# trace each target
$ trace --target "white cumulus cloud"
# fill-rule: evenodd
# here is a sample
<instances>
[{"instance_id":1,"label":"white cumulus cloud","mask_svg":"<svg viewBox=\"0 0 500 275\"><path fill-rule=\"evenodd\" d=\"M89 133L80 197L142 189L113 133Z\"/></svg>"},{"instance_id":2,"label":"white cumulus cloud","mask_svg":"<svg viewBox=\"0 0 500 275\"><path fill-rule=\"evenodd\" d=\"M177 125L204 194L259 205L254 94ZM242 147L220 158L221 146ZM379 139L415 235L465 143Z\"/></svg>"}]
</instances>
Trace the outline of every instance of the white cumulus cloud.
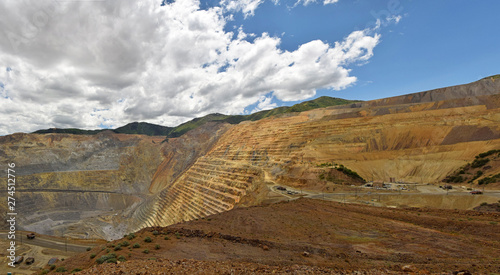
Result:
<instances>
[{"instance_id":1,"label":"white cumulus cloud","mask_svg":"<svg viewBox=\"0 0 500 275\"><path fill-rule=\"evenodd\" d=\"M293 52L280 49L280 38L263 33L251 38L241 28L236 33L225 31L227 6L200 10L199 0L179 0L161 7L158 0L130 1L83 1L25 0L25 1L0 1L0 33L5 38L0 40L0 135L21 131L26 132L52 127L64 128L73 127L92 129L103 127L117 127L133 121L146 121L163 125L173 126L192 118L210 113L241 114L247 106L258 103L257 109L275 107L270 99L263 96L272 92L275 97L284 101L293 101L311 98L317 89L327 88L337 90L345 88L357 80L349 74L348 64L367 61L372 54L381 37L368 31L356 31L333 45L317 40L305 43ZM244 13L253 14L254 8L240 8ZM261 1L247 1L253 5L259 5Z\"/></svg>"}]
</instances>

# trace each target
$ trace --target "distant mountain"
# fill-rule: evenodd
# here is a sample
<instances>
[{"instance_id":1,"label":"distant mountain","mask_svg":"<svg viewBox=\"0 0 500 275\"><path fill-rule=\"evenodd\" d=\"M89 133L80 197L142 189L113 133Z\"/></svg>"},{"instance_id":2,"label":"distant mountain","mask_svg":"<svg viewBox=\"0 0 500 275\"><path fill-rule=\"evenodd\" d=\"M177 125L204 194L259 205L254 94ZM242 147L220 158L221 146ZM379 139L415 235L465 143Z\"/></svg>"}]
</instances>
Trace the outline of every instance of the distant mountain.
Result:
<instances>
[{"instance_id":1,"label":"distant mountain","mask_svg":"<svg viewBox=\"0 0 500 275\"><path fill-rule=\"evenodd\" d=\"M175 128L162 126L144 122L133 122L121 127L115 129L112 131L116 133L133 134L141 134L151 136L166 136Z\"/></svg>"},{"instance_id":2,"label":"distant mountain","mask_svg":"<svg viewBox=\"0 0 500 275\"><path fill-rule=\"evenodd\" d=\"M133 134L139 134L151 136L166 136L167 138L178 137L191 130L203 125L208 122L223 122L233 124L237 124L243 121L254 121L276 115L287 113L308 111L314 109L360 102L357 100L349 100L324 96L313 100L296 104L290 107L280 107L269 110L262 111L248 115L225 115L216 113L207 115L203 117L194 119L174 127L167 127L144 122L134 122L112 130L114 133ZM57 133L62 133L84 135L94 135L98 133L110 129L86 130L71 128L62 129L56 128L35 131L36 134Z\"/></svg>"},{"instance_id":3,"label":"distant mountain","mask_svg":"<svg viewBox=\"0 0 500 275\"><path fill-rule=\"evenodd\" d=\"M133 122L121 127L111 130L116 133L131 134L139 134L151 136L166 136L175 128L157 125L144 122ZM73 128L60 129L58 128L49 128L51 129L40 130L33 132L37 134L57 133L61 133L83 135L94 135L99 133L110 129L89 130L85 130Z\"/></svg>"},{"instance_id":4,"label":"distant mountain","mask_svg":"<svg viewBox=\"0 0 500 275\"><path fill-rule=\"evenodd\" d=\"M32 133L38 134L57 133L73 134L82 135L94 135L108 129L90 130L85 130L74 128L63 128L65 129L57 128L52 128L48 129L38 130Z\"/></svg>"}]
</instances>

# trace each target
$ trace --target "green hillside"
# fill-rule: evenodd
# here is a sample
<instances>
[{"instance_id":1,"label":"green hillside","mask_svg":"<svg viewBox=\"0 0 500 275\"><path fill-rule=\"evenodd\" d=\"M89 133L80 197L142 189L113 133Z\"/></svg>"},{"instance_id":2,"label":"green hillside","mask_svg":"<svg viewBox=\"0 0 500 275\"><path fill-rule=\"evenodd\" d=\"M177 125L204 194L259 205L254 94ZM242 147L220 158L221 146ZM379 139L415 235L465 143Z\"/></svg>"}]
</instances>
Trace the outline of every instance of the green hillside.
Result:
<instances>
[{"instance_id":1,"label":"green hillside","mask_svg":"<svg viewBox=\"0 0 500 275\"><path fill-rule=\"evenodd\" d=\"M144 122L133 122L121 127L115 129L112 131L116 133L133 134L141 134L151 136L165 136L169 134L172 130L174 128L170 127L167 127L148 123Z\"/></svg>"}]
</instances>

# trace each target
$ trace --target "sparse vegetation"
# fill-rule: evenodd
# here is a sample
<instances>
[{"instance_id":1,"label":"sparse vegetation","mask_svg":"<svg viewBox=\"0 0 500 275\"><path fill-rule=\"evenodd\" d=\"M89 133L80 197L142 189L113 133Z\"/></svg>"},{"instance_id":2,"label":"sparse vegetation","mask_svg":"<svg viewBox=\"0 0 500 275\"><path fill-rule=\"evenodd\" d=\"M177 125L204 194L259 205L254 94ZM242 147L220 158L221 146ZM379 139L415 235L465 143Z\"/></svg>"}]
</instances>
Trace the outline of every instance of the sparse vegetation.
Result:
<instances>
[{"instance_id":1,"label":"sparse vegetation","mask_svg":"<svg viewBox=\"0 0 500 275\"><path fill-rule=\"evenodd\" d=\"M93 253L90 255L90 259L92 259L96 257L96 255L97 254Z\"/></svg>"},{"instance_id":2,"label":"sparse vegetation","mask_svg":"<svg viewBox=\"0 0 500 275\"><path fill-rule=\"evenodd\" d=\"M352 178L360 180L364 182L365 180L361 177L355 172L349 169L341 164L336 168L336 170L341 172L351 177Z\"/></svg>"},{"instance_id":3,"label":"sparse vegetation","mask_svg":"<svg viewBox=\"0 0 500 275\"><path fill-rule=\"evenodd\" d=\"M127 237L128 240L131 240L135 238L136 237L134 233L130 233Z\"/></svg>"},{"instance_id":4,"label":"sparse vegetation","mask_svg":"<svg viewBox=\"0 0 500 275\"><path fill-rule=\"evenodd\" d=\"M147 249L143 250L144 255L145 254L148 254L150 252L148 251L150 250Z\"/></svg>"},{"instance_id":5,"label":"sparse vegetation","mask_svg":"<svg viewBox=\"0 0 500 275\"><path fill-rule=\"evenodd\" d=\"M136 242L133 246L133 248L140 248L141 246L137 243Z\"/></svg>"},{"instance_id":6,"label":"sparse vegetation","mask_svg":"<svg viewBox=\"0 0 500 275\"><path fill-rule=\"evenodd\" d=\"M119 244L119 245L123 247L126 247L130 245L131 244L127 241L124 241Z\"/></svg>"},{"instance_id":7,"label":"sparse vegetation","mask_svg":"<svg viewBox=\"0 0 500 275\"><path fill-rule=\"evenodd\" d=\"M156 236L160 234L159 231L156 230L151 233L154 233L152 234Z\"/></svg>"},{"instance_id":8,"label":"sparse vegetation","mask_svg":"<svg viewBox=\"0 0 500 275\"><path fill-rule=\"evenodd\" d=\"M166 237L165 235L164 240L170 240L170 239L167 235Z\"/></svg>"},{"instance_id":9,"label":"sparse vegetation","mask_svg":"<svg viewBox=\"0 0 500 275\"><path fill-rule=\"evenodd\" d=\"M478 181L478 184L481 185L486 185L492 183L499 182L500 180L500 173L498 174L487 177L484 178Z\"/></svg>"},{"instance_id":10,"label":"sparse vegetation","mask_svg":"<svg viewBox=\"0 0 500 275\"><path fill-rule=\"evenodd\" d=\"M494 154L496 154L500 155L500 150L492 150L479 154L480 155L476 156L476 160L478 158L484 158L490 156Z\"/></svg>"},{"instance_id":11,"label":"sparse vegetation","mask_svg":"<svg viewBox=\"0 0 500 275\"><path fill-rule=\"evenodd\" d=\"M62 273L63 272L67 272L67 269L65 267L61 266L62 267L59 267L54 271Z\"/></svg>"},{"instance_id":12,"label":"sparse vegetation","mask_svg":"<svg viewBox=\"0 0 500 275\"><path fill-rule=\"evenodd\" d=\"M464 181L464 178L460 175L452 175L447 178L445 182L450 183L459 183Z\"/></svg>"},{"instance_id":13,"label":"sparse vegetation","mask_svg":"<svg viewBox=\"0 0 500 275\"><path fill-rule=\"evenodd\" d=\"M96 261L98 264L107 263L116 263L117 259L116 258L116 254L114 253L109 253L111 254L104 255L97 259Z\"/></svg>"},{"instance_id":14,"label":"sparse vegetation","mask_svg":"<svg viewBox=\"0 0 500 275\"><path fill-rule=\"evenodd\" d=\"M157 250L160 249L160 245L156 244L158 245L155 245L155 249Z\"/></svg>"},{"instance_id":15,"label":"sparse vegetation","mask_svg":"<svg viewBox=\"0 0 500 275\"><path fill-rule=\"evenodd\" d=\"M472 162L467 164L448 176L441 181L451 183L458 183L467 182L471 184L478 179L477 183L480 185L496 182L500 180L500 176L494 175L480 179L485 173L484 171L488 170L492 168L491 166L485 166L493 160L496 160L500 158L500 150L489 150L489 151L478 154Z\"/></svg>"},{"instance_id":16,"label":"sparse vegetation","mask_svg":"<svg viewBox=\"0 0 500 275\"><path fill-rule=\"evenodd\" d=\"M144 242L149 243L153 242L152 241L152 240L149 236L145 238L144 241Z\"/></svg>"},{"instance_id":17,"label":"sparse vegetation","mask_svg":"<svg viewBox=\"0 0 500 275\"><path fill-rule=\"evenodd\" d=\"M116 259L121 262L125 262L126 260L126 258L122 255L121 255Z\"/></svg>"},{"instance_id":18,"label":"sparse vegetation","mask_svg":"<svg viewBox=\"0 0 500 275\"><path fill-rule=\"evenodd\" d=\"M356 180L359 180L363 182L367 182L360 176L354 171L348 168L341 164L327 162L325 163L318 164L315 166L320 167L329 167L343 173L344 174ZM331 172L332 170L328 171L330 172L324 172L322 173L318 176L320 180L324 180L337 183L340 183L333 173Z\"/></svg>"},{"instance_id":19,"label":"sparse vegetation","mask_svg":"<svg viewBox=\"0 0 500 275\"><path fill-rule=\"evenodd\" d=\"M83 270L80 268L76 268L72 270L71 273L75 273Z\"/></svg>"},{"instance_id":20,"label":"sparse vegetation","mask_svg":"<svg viewBox=\"0 0 500 275\"><path fill-rule=\"evenodd\" d=\"M482 79L488 79L495 80L500 78L500 74L498 75L489 76L484 78Z\"/></svg>"},{"instance_id":21,"label":"sparse vegetation","mask_svg":"<svg viewBox=\"0 0 500 275\"><path fill-rule=\"evenodd\" d=\"M470 167L473 168L478 168L483 166L489 162L491 160L487 158L478 158L476 159L471 163Z\"/></svg>"}]
</instances>

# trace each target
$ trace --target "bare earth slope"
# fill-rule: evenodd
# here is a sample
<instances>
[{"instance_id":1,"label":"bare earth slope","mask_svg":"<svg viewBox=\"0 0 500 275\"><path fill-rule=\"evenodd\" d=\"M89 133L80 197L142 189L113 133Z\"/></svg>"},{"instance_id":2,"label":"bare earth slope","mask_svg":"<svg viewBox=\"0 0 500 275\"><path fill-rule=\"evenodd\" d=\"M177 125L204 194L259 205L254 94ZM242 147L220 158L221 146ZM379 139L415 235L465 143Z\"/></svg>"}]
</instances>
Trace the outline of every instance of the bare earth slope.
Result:
<instances>
[{"instance_id":1,"label":"bare earth slope","mask_svg":"<svg viewBox=\"0 0 500 275\"><path fill-rule=\"evenodd\" d=\"M76 268L87 269L79 274L163 274L171 272L178 274L268 274L273 272L300 274L348 274L355 271L366 272L360 274L399 274L405 271L415 274L441 273L450 274L454 271L467 270L475 274L492 274L500 271L500 247L499 214L457 210L407 209L394 209L303 199L294 201L233 210L196 221L178 224L167 227L146 228L135 234L135 238L118 240L73 257L57 264L70 271ZM123 256L126 263L97 265L96 260L112 252L117 258ZM113 248L125 241L131 245L117 249ZM150 243L143 241L148 237L152 239ZM130 247L136 243L141 247L137 248ZM97 257L89 259L93 252ZM145 249L149 250L148 254L143 253ZM111 252L105 252L108 247Z\"/></svg>"}]
</instances>

